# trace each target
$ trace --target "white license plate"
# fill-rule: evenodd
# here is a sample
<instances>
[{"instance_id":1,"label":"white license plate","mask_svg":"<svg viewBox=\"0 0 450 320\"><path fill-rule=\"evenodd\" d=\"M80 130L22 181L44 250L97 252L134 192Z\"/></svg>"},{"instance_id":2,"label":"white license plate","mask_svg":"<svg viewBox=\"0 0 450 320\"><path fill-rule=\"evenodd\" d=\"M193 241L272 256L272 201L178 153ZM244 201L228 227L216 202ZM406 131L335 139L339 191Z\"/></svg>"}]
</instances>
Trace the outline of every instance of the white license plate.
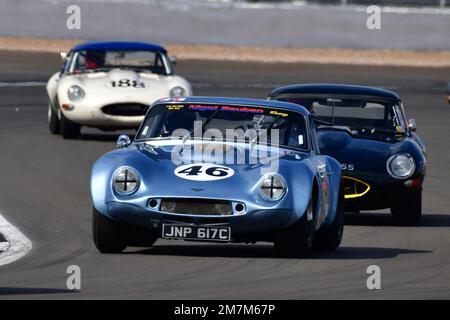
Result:
<instances>
[{"instance_id":1,"label":"white license plate","mask_svg":"<svg viewBox=\"0 0 450 320\"><path fill-rule=\"evenodd\" d=\"M231 229L228 227L211 227L201 226L179 225L170 225L164 224L162 231L162 237L165 239L193 240L213 241L217 241L228 242L231 240Z\"/></svg>"}]
</instances>

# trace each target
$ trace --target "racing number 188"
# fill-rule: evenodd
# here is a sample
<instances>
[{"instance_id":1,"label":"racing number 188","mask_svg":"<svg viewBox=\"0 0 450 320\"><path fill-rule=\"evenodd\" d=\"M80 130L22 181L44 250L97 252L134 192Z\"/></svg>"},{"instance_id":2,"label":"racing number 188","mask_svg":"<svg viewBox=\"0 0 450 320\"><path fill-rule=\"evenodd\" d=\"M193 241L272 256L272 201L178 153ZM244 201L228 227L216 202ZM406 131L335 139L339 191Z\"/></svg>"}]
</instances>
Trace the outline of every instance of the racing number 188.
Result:
<instances>
[{"instance_id":1,"label":"racing number 188","mask_svg":"<svg viewBox=\"0 0 450 320\"><path fill-rule=\"evenodd\" d=\"M121 79L123 80L116 81L112 81L111 83L114 88L118 87L123 88L131 87L138 88L145 88L145 84L141 82L136 81L132 81L128 79Z\"/></svg>"}]
</instances>

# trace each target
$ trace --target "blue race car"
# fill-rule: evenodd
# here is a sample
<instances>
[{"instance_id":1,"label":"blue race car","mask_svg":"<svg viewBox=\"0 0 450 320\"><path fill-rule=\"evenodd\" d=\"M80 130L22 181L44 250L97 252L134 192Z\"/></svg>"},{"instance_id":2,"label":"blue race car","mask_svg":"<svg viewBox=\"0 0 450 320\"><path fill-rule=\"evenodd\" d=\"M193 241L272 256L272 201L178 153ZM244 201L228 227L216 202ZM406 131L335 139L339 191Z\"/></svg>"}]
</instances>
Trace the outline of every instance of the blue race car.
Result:
<instances>
[{"instance_id":1,"label":"blue race car","mask_svg":"<svg viewBox=\"0 0 450 320\"><path fill-rule=\"evenodd\" d=\"M278 88L269 95L269 99L297 103L307 108L315 118L321 151L339 161L342 166L345 191L345 206L348 211L372 210L390 208L393 216L400 225L416 225L420 220L422 213L422 187L427 166L424 142L416 132L416 124L414 119L408 120L400 98L396 93L383 89L368 87L348 85L315 84L313 85L295 85Z\"/></svg>"},{"instance_id":2,"label":"blue race car","mask_svg":"<svg viewBox=\"0 0 450 320\"><path fill-rule=\"evenodd\" d=\"M117 149L102 156L93 166L91 181L91 192L93 203L93 231L95 245L101 253L119 253L134 242L132 234L146 234L146 246L151 246L159 238L197 241L254 243L258 241L274 242L276 250L284 256L301 257L314 247L320 250L334 250L339 246L343 233L343 207L344 191L341 185L340 165L335 159L320 154L314 125L308 110L296 104L262 100L227 98L192 97L162 99L151 106L133 142L126 135L119 136Z\"/></svg>"}]
</instances>

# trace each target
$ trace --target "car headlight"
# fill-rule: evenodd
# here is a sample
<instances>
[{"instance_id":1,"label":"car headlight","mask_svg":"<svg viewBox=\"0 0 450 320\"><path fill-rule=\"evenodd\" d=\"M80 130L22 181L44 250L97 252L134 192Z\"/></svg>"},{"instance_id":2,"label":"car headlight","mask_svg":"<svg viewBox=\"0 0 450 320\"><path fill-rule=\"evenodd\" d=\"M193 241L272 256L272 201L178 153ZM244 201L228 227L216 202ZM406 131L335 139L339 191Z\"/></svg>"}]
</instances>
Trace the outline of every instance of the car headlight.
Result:
<instances>
[{"instance_id":1,"label":"car headlight","mask_svg":"<svg viewBox=\"0 0 450 320\"><path fill-rule=\"evenodd\" d=\"M172 88L170 92L170 97L175 98L183 97L186 96L186 90L183 88L178 86L173 88Z\"/></svg>"},{"instance_id":2,"label":"car headlight","mask_svg":"<svg viewBox=\"0 0 450 320\"><path fill-rule=\"evenodd\" d=\"M138 189L140 181L138 173L133 168L127 167L121 167L114 173L113 178L113 187L116 192L123 195L129 195L133 193Z\"/></svg>"},{"instance_id":3,"label":"car headlight","mask_svg":"<svg viewBox=\"0 0 450 320\"><path fill-rule=\"evenodd\" d=\"M68 98L72 101L78 101L83 99L85 95L85 94L84 90L80 87L76 85L72 86L71 86L68 91Z\"/></svg>"},{"instance_id":4,"label":"car headlight","mask_svg":"<svg viewBox=\"0 0 450 320\"><path fill-rule=\"evenodd\" d=\"M414 173L415 169L415 163L413 159L410 155L406 154L398 154L389 158L387 162L387 169L390 175L395 178L399 179L403 179L408 178Z\"/></svg>"},{"instance_id":5,"label":"car headlight","mask_svg":"<svg viewBox=\"0 0 450 320\"><path fill-rule=\"evenodd\" d=\"M278 200L282 198L286 192L286 183L284 179L281 175L274 173L265 175L261 180L260 187L261 193L264 198L271 200Z\"/></svg>"}]
</instances>

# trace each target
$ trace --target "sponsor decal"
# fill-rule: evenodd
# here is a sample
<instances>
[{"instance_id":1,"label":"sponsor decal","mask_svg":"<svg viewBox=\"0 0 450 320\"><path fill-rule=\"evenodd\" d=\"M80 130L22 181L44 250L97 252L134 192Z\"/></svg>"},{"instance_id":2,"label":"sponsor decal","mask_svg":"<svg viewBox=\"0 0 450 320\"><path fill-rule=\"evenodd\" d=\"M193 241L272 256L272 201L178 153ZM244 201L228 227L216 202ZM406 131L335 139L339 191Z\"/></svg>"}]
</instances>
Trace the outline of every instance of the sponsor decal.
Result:
<instances>
[{"instance_id":1,"label":"sponsor decal","mask_svg":"<svg viewBox=\"0 0 450 320\"><path fill-rule=\"evenodd\" d=\"M264 114L264 109L253 108L243 107L236 107L226 106L222 106L221 110L223 111L230 112L234 112L251 113Z\"/></svg>"},{"instance_id":2,"label":"sponsor decal","mask_svg":"<svg viewBox=\"0 0 450 320\"><path fill-rule=\"evenodd\" d=\"M167 109L170 111L178 111L184 108L184 105L167 105Z\"/></svg>"},{"instance_id":3,"label":"sponsor decal","mask_svg":"<svg viewBox=\"0 0 450 320\"><path fill-rule=\"evenodd\" d=\"M288 117L288 113L281 112L273 110L268 113L271 115L284 117Z\"/></svg>"},{"instance_id":4,"label":"sponsor decal","mask_svg":"<svg viewBox=\"0 0 450 320\"><path fill-rule=\"evenodd\" d=\"M180 178L195 181L213 181L226 179L231 177L235 174L234 170L228 167L221 165L209 163L197 163L195 164L191 164L183 165L175 169L174 174Z\"/></svg>"},{"instance_id":5,"label":"sponsor decal","mask_svg":"<svg viewBox=\"0 0 450 320\"><path fill-rule=\"evenodd\" d=\"M189 105L189 110L202 111L214 111L218 109L220 107L216 105Z\"/></svg>"}]
</instances>

